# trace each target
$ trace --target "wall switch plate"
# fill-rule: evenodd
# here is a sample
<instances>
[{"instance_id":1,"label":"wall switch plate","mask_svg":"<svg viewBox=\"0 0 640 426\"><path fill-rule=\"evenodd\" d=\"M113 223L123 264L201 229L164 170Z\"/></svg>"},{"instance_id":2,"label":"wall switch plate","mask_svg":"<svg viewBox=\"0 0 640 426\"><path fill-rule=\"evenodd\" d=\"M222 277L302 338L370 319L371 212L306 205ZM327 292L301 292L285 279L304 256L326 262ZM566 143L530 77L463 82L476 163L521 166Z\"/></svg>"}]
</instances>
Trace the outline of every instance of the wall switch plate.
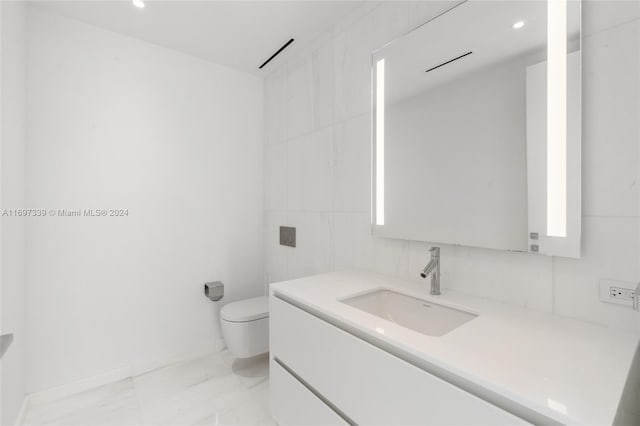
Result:
<instances>
[{"instance_id":1,"label":"wall switch plate","mask_svg":"<svg viewBox=\"0 0 640 426\"><path fill-rule=\"evenodd\" d=\"M599 299L604 302L622 305L631 306L633 305L633 301L635 290L637 283L626 282L603 279L599 282Z\"/></svg>"},{"instance_id":2,"label":"wall switch plate","mask_svg":"<svg viewBox=\"0 0 640 426\"><path fill-rule=\"evenodd\" d=\"M290 227L280 226L280 245L292 247L296 247L296 227Z\"/></svg>"}]
</instances>

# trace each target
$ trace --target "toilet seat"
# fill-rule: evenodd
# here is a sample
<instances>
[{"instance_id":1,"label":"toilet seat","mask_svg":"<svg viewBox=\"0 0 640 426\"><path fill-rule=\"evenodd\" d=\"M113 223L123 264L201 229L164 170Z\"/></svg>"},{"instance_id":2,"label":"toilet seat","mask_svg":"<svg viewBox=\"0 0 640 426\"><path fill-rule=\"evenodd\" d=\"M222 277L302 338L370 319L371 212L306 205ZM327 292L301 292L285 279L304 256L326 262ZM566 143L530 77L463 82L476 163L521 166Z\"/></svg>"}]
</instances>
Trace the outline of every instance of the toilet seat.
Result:
<instances>
[{"instance_id":1,"label":"toilet seat","mask_svg":"<svg viewBox=\"0 0 640 426\"><path fill-rule=\"evenodd\" d=\"M246 299L230 303L222 307L220 313L222 319L231 322L246 322L255 321L269 317L269 303L268 298L263 296L254 298Z\"/></svg>"}]
</instances>

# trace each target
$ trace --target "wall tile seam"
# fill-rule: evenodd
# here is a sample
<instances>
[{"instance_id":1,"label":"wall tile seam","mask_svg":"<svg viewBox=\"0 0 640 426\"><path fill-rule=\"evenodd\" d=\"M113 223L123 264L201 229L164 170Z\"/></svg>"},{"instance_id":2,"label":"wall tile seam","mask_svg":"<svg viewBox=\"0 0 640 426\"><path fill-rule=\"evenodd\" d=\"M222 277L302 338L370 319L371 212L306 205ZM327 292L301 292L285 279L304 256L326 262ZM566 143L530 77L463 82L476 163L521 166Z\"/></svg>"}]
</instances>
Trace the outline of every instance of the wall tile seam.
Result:
<instances>
[{"instance_id":1,"label":"wall tile seam","mask_svg":"<svg viewBox=\"0 0 640 426\"><path fill-rule=\"evenodd\" d=\"M329 41L334 42L338 35L348 31L348 28L354 26L362 20L366 18L384 3L380 1L377 5L363 15L352 21L349 26L341 30L337 31L344 22L349 20L349 16L344 17L336 23L328 27L324 30L315 38L303 46L299 52L276 67L263 77L264 81L286 68L289 63L311 53L311 51L319 46L318 41L322 39L329 33L332 34L325 41ZM640 17L635 17L623 22L592 32L587 32L582 28L583 35L582 41L606 31L620 27L636 21L640 21ZM409 32L429 22L443 14L439 14L414 27L409 24ZM407 7L408 23L411 19L411 12L409 7ZM355 13L357 9L353 9L348 15ZM407 6L409 5L409 0L406 0ZM584 16L580 19L584 22ZM359 8L366 7L361 5ZM584 15L584 8L582 12Z\"/></svg>"},{"instance_id":2,"label":"wall tile seam","mask_svg":"<svg viewBox=\"0 0 640 426\"><path fill-rule=\"evenodd\" d=\"M335 44L337 39L356 25L374 13L384 3L378 0L376 6L367 6L366 1L353 11L350 15L357 14L364 9L368 7L371 7L370 10L366 11L360 16L352 20L350 16L347 16L338 23L334 25L334 32L332 35L331 39L334 46L334 60L335 58ZM372 105L365 111L349 114L338 119L338 116L336 111L335 72L334 72L333 93L333 115L332 120L333 126L341 125L354 118L359 117L365 114L372 115ZM405 2L408 9L408 0L405 1ZM335 60L334 62L334 71L335 71ZM349 25L345 24L349 21ZM372 98L372 92L370 94Z\"/></svg>"},{"instance_id":3,"label":"wall tile seam","mask_svg":"<svg viewBox=\"0 0 640 426\"><path fill-rule=\"evenodd\" d=\"M637 215L593 215L589 214L585 215L581 215L582 219L640 219L640 213Z\"/></svg>"},{"instance_id":4,"label":"wall tile seam","mask_svg":"<svg viewBox=\"0 0 640 426\"><path fill-rule=\"evenodd\" d=\"M326 125L315 127L311 130L291 137L288 136L283 140L276 142L267 143L266 145L275 146L285 142L297 139L319 131L325 130L326 128L344 123L352 119L368 114L372 114L371 110L351 114L336 121L335 114L335 99L334 101L333 110L334 117L333 122ZM605 28L593 33L583 36L583 40L587 39L603 32L623 26L633 22L640 21L640 18L633 18L631 20ZM382 2L380 1L378 5L364 15L353 22L352 25L354 25L361 20L366 18L370 14L374 12L377 8L381 6ZM321 38L329 29L321 33L314 41L309 43L304 49L308 49L310 50L316 40ZM274 73L282 68L287 68L287 65L295 58L291 58L286 62L282 64L275 70L272 72ZM308 51L305 52L301 51L301 56L312 53ZM288 69L285 71L287 81L288 79ZM335 41L335 35L331 38Z\"/></svg>"},{"instance_id":5,"label":"wall tile seam","mask_svg":"<svg viewBox=\"0 0 640 426\"><path fill-rule=\"evenodd\" d=\"M423 21L418 24L411 24L411 8L408 6L409 17L408 21L409 33L427 24L445 14L467 1L468 0L458 0L455 4L451 6L447 9L432 16ZM413 1L411 0L407 0L408 5Z\"/></svg>"},{"instance_id":6,"label":"wall tile seam","mask_svg":"<svg viewBox=\"0 0 640 426\"><path fill-rule=\"evenodd\" d=\"M313 212L326 213L333 212L331 213L350 214L370 214L371 210L361 210L353 209L355 210L333 209L329 210L323 209L316 210L310 209L286 209L265 207L264 212L288 212L309 213ZM625 220L640 220L640 215L636 216L631 215L627 216L601 215L586 215L581 217L584 219L601 219L612 220L616 219ZM529 253L524 251L504 250L507 252ZM470 246L468 247L491 250L490 248L474 247ZM418 240L412 240L408 239L407 241L423 242ZM285 193L285 199L287 196ZM288 189L285 189L286 192Z\"/></svg>"},{"instance_id":7,"label":"wall tile seam","mask_svg":"<svg viewBox=\"0 0 640 426\"><path fill-rule=\"evenodd\" d=\"M309 55L324 42L330 42L333 44L335 41L336 28L345 22L349 21L350 15L356 14L359 9L365 8L365 3L373 3L370 1L365 1L364 3L350 11L347 15L342 17L336 22L323 29L317 36L300 47L298 51L271 70L263 77L265 80L278 72L287 65L292 62L301 60L304 56ZM367 12L362 16L354 20L351 25L352 25L361 20L380 5L374 7L371 11ZM377 2L381 4L383 2Z\"/></svg>"},{"instance_id":8,"label":"wall tile seam","mask_svg":"<svg viewBox=\"0 0 640 426\"><path fill-rule=\"evenodd\" d=\"M335 209L331 211L333 212L331 213L338 214L352 214L356 215L366 214L370 214L371 212L367 210L368 211L360 210L345 210Z\"/></svg>"},{"instance_id":9,"label":"wall tile seam","mask_svg":"<svg viewBox=\"0 0 640 426\"><path fill-rule=\"evenodd\" d=\"M267 213L285 213L308 214L332 214L355 215L370 214L370 211L361 211L331 210L319 210L297 209L265 209L264 212ZM399 239L404 240L406 239L396 238L391 239ZM415 240L405 240L407 241L413 241ZM415 242L421 242L420 240Z\"/></svg>"},{"instance_id":10,"label":"wall tile seam","mask_svg":"<svg viewBox=\"0 0 640 426\"><path fill-rule=\"evenodd\" d=\"M340 34L366 17L375 10L382 5L382 1L375 1L364 0L362 4L352 10L346 15L342 17L336 22L323 29L317 36L300 47L298 51L271 70L262 78L266 81L270 77L278 72L290 63L300 59L306 55L310 55L314 49L316 49L324 42L329 42L334 43L336 38L336 34ZM352 20L352 15L357 15L361 9L364 9L368 7L372 7L370 11L365 12L359 17ZM345 30L337 32L338 27L350 21L350 25L345 26ZM372 3L379 3L375 6L368 6ZM406 0L408 6L409 0Z\"/></svg>"},{"instance_id":11,"label":"wall tile seam","mask_svg":"<svg viewBox=\"0 0 640 426\"><path fill-rule=\"evenodd\" d=\"M639 16L617 24L604 28L598 30L594 32L588 32L584 30L583 26L581 30L583 34L582 37L583 42L588 39L614 29L617 29L626 25L636 22L636 23L640 21L640 16ZM582 21L584 22L584 17L582 17ZM584 48L584 42L581 47ZM639 1L637 0L629 0L632 1Z\"/></svg>"},{"instance_id":12,"label":"wall tile seam","mask_svg":"<svg viewBox=\"0 0 640 426\"><path fill-rule=\"evenodd\" d=\"M312 62L313 58L313 53L321 47L323 43L329 41L333 44L333 25L330 25L315 38L304 45L290 57L286 61L291 66L297 66L306 61Z\"/></svg>"},{"instance_id":13,"label":"wall tile seam","mask_svg":"<svg viewBox=\"0 0 640 426\"><path fill-rule=\"evenodd\" d=\"M278 142L267 143L267 148L277 146L287 142L294 142L305 137L321 132L330 128L339 126L344 125L348 122L355 119L360 118L366 115L371 115L373 111L367 111L365 112L355 113L336 121L335 119L330 123L299 134L291 137L288 136L284 139Z\"/></svg>"},{"instance_id":14,"label":"wall tile seam","mask_svg":"<svg viewBox=\"0 0 640 426\"><path fill-rule=\"evenodd\" d=\"M366 114L371 115L373 110L364 111L350 114L339 119L336 119L335 96L335 82L334 80L332 90L334 97L332 105L332 119L331 123L321 126L315 127L309 131L291 137L287 135L284 140L277 142L266 143L270 146L276 146L291 141L325 130L330 127L343 124L355 118L359 118ZM320 33L318 37L308 44L295 56L289 59L274 70L266 78L286 67L292 61L299 60L306 55L311 55L314 47L318 47L318 41L322 39L330 30L333 33L325 40L321 40L334 44L338 34L348 31L348 26L338 32L335 31L343 23L349 20L349 15ZM379 1L376 6L351 22L349 26L350 28L366 18L381 6L383 2ZM287 84L289 76L288 69L284 70L285 76L285 93L289 86ZM357 7L348 15L357 14ZM285 94L285 99L288 99L288 93ZM365 8L365 4L358 7ZM408 0L406 2L408 10Z\"/></svg>"},{"instance_id":15,"label":"wall tile seam","mask_svg":"<svg viewBox=\"0 0 640 426\"><path fill-rule=\"evenodd\" d=\"M556 304L556 294L557 290L556 285L557 287L556 278L556 256L551 256L551 313L556 315L558 314Z\"/></svg>"},{"instance_id":16,"label":"wall tile seam","mask_svg":"<svg viewBox=\"0 0 640 426\"><path fill-rule=\"evenodd\" d=\"M333 24L333 30L332 39L334 40L358 24L365 19L380 7L383 5L384 1L376 1L364 0L360 5L352 10L352 11L337 22ZM408 0L405 0L407 7L408 9ZM399 3L401 1L393 0ZM360 17L356 15L361 14Z\"/></svg>"}]
</instances>

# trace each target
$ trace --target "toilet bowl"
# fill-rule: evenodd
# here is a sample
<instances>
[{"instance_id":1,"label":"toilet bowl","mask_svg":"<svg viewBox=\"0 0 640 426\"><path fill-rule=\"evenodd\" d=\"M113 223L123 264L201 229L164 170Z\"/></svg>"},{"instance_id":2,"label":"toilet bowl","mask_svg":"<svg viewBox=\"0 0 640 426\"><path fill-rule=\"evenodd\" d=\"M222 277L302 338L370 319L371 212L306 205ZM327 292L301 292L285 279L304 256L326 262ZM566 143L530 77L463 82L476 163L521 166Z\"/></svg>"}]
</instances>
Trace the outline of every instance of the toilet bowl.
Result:
<instances>
[{"instance_id":1,"label":"toilet bowl","mask_svg":"<svg viewBox=\"0 0 640 426\"><path fill-rule=\"evenodd\" d=\"M247 358L268 352L269 348L269 305L267 297L257 297L233 302L223 306L220 312L222 330L226 345L230 353L237 358Z\"/></svg>"}]
</instances>

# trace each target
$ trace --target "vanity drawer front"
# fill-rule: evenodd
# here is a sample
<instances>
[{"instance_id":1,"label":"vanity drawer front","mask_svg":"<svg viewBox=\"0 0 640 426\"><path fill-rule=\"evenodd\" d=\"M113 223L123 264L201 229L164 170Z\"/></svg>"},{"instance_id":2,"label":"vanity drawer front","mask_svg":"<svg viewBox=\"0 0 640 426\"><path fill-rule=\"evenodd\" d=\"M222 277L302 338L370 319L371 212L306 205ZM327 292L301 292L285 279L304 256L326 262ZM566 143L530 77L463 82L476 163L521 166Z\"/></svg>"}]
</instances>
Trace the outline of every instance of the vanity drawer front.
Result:
<instances>
[{"instance_id":1,"label":"vanity drawer front","mask_svg":"<svg viewBox=\"0 0 640 426\"><path fill-rule=\"evenodd\" d=\"M522 419L513 415L346 332L276 297L271 298L271 356L278 358L316 391L354 422L358 424L529 424Z\"/></svg>"},{"instance_id":2,"label":"vanity drawer front","mask_svg":"<svg viewBox=\"0 0 640 426\"><path fill-rule=\"evenodd\" d=\"M271 359L270 364L270 383L271 405L271 414L278 424L283 426L292 425L348 425L344 420L293 376L275 361Z\"/></svg>"}]
</instances>

